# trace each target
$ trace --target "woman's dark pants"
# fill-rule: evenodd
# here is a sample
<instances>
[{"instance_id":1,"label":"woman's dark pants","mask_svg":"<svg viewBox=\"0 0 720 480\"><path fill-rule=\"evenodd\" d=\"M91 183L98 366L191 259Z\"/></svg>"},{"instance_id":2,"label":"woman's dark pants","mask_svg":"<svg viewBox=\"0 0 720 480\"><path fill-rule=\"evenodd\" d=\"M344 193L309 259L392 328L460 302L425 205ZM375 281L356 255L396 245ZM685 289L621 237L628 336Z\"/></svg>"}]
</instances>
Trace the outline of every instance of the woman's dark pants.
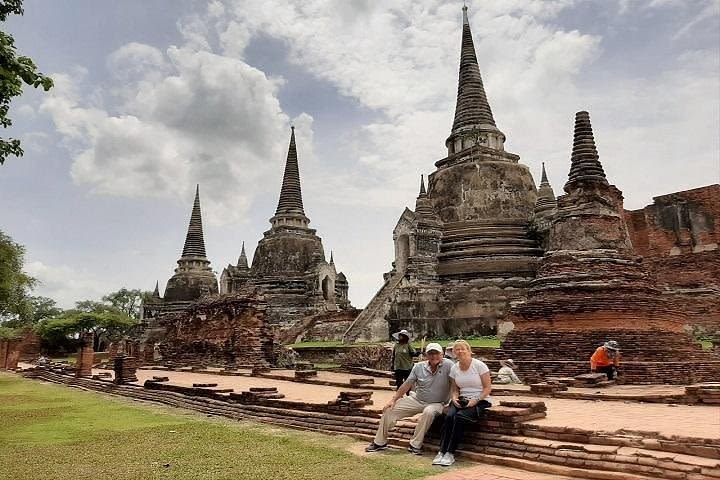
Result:
<instances>
[{"instance_id":1,"label":"woman's dark pants","mask_svg":"<svg viewBox=\"0 0 720 480\"><path fill-rule=\"evenodd\" d=\"M444 453L448 452L454 454L459 444L464 436L466 425L477 423L484 415L484 410L492 405L483 399L476 407L459 409L453 403L450 406L444 422L441 439L440 452Z\"/></svg>"}]
</instances>

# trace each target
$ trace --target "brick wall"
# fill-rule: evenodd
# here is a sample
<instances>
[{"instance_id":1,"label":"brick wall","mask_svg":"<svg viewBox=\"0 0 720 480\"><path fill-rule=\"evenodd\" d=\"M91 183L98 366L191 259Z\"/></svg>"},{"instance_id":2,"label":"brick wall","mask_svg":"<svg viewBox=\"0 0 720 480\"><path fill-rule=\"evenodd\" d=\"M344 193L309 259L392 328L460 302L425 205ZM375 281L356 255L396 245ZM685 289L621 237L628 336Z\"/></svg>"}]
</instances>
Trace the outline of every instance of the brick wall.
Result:
<instances>
[{"instance_id":1,"label":"brick wall","mask_svg":"<svg viewBox=\"0 0 720 480\"><path fill-rule=\"evenodd\" d=\"M164 361L193 365L222 365L226 366L249 365L269 365L274 363L278 352L275 330L266 322L267 304L259 298L232 294L221 297L208 297L193 304L187 311L166 317L162 320L167 332L164 341L159 345Z\"/></svg>"},{"instance_id":2,"label":"brick wall","mask_svg":"<svg viewBox=\"0 0 720 480\"><path fill-rule=\"evenodd\" d=\"M695 189L656 197L653 203L640 210L625 211L627 226L636 252L644 257L644 264L668 299L685 311L689 324L703 333L710 334L720 332L720 246L720 184L715 184Z\"/></svg>"}]
</instances>

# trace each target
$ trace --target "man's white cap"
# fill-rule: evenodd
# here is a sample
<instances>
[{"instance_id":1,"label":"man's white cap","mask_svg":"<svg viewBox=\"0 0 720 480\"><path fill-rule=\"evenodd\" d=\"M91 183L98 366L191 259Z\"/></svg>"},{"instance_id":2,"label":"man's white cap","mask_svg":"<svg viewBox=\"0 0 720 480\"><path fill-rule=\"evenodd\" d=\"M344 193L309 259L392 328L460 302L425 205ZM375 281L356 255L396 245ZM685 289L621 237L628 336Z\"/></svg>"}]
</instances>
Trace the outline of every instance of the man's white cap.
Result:
<instances>
[{"instance_id":1,"label":"man's white cap","mask_svg":"<svg viewBox=\"0 0 720 480\"><path fill-rule=\"evenodd\" d=\"M438 352L442 354L443 350L440 344L436 343L431 343L426 346L425 351L428 352L434 351Z\"/></svg>"}]
</instances>

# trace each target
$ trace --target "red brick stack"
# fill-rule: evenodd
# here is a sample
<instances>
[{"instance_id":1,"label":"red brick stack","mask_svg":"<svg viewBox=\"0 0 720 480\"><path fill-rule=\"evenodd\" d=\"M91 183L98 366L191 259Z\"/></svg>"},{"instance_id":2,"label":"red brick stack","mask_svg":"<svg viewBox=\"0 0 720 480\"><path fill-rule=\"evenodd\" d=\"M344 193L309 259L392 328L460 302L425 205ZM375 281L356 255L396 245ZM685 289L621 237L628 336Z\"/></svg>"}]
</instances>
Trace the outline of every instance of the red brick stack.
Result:
<instances>
[{"instance_id":1,"label":"red brick stack","mask_svg":"<svg viewBox=\"0 0 720 480\"><path fill-rule=\"evenodd\" d=\"M136 365L134 357L125 356L124 354L120 354L113 359L115 377L114 378L114 383L120 385L132 382L137 382L138 380L136 376Z\"/></svg>"},{"instance_id":2,"label":"red brick stack","mask_svg":"<svg viewBox=\"0 0 720 480\"><path fill-rule=\"evenodd\" d=\"M687 386L685 390L689 400L693 402L712 405L720 405L720 383L707 383L705 384L700 384Z\"/></svg>"},{"instance_id":3,"label":"red brick stack","mask_svg":"<svg viewBox=\"0 0 720 480\"><path fill-rule=\"evenodd\" d=\"M332 410L350 411L362 408L374 404L371 399L373 392L367 391L341 391L336 400L328 402L328 404Z\"/></svg>"},{"instance_id":4,"label":"red brick stack","mask_svg":"<svg viewBox=\"0 0 720 480\"><path fill-rule=\"evenodd\" d=\"M81 338L81 344L77 355L75 377L90 377L92 374L92 369L94 361L94 350L93 346L94 340L94 336L92 333L83 334Z\"/></svg>"}]
</instances>

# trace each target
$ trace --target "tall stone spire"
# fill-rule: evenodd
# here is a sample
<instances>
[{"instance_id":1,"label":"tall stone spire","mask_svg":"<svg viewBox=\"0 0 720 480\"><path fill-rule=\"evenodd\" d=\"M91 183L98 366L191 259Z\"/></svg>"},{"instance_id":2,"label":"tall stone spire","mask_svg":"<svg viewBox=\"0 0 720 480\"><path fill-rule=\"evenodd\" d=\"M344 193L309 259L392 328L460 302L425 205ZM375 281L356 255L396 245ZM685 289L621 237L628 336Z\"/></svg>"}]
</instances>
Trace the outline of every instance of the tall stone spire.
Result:
<instances>
[{"instance_id":1,"label":"tall stone spire","mask_svg":"<svg viewBox=\"0 0 720 480\"><path fill-rule=\"evenodd\" d=\"M478 63L467 13L467 6L463 5L463 27L456 108L451 134L446 143L451 151L450 153L455 153L467 147L467 141L463 141L454 148L454 144L459 137L478 136L473 142L494 148L501 149L505 136L497 129L491 108L488 102Z\"/></svg>"},{"instance_id":2,"label":"tall stone spire","mask_svg":"<svg viewBox=\"0 0 720 480\"><path fill-rule=\"evenodd\" d=\"M428 196L425 188L424 177L425 176L421 175L420 189L419 194L416 200L415 212L418 216L426 219L434 216L434 211L432 207L432 204Z\"/></svg>"},{"instance_id":3,"label":"tall stone spire","mask_svg":"<svg viewBox=\"0 0 720 480\"><path fill-rule=\"evenodd\" d=\"M217 282L206 254L202 225L199 191L199 184L196 191L192 212L182 254L177 262L178 266L175 270L175 274L167 281L164 297L165 302L192 301L204 295L218 292Z\"/></svg>"},{"instance_id":4,"label":"tall stone spire","mask_svg":"<svg viewBox=\"0 0 720 480\"><path fill-rule=\"evenodd\" d=\"M295 127L291 126L291 135L280 195L275 215L270 220L274 227L284 226L307 227L309 220L305 215L303 205L297 153L295 137Z\"/></svg>"},{"instance_id":5,"label":"tall stone spire","mask_svg":"<svg viewBox=\"0 0 720 480\"><path fill-rule=\"evenodd\" d=\"M245 270L249 269L248 262L245 249L244 240L242 243L241 253L239 257L237 267Z\"/></svg>"},{"instance_id":6,"label":"tall stone spire","mask_svg":"<svg viewBox=\"0 0 720 480\"><path fill-rule=\"evenodd\" d=\"M276 211L276 215L282 213L299 213L304 214L298 163L298 159L295 140L294 125L291 128L291 136L282 185L278 206Z\"/></svg>"},{"instance_id":7,"label":"tall stone spire","mask_svg":"<svg viewBox=\"0 0 720 480\"><path fill-rule=\"evenodd\" d=\"M202 224L199 193L199 185L197 185L195 197L189 225L182 253L182 257L200 257L205 258L206 254Z\"/></svg>"},{"instance_id":8,"label":"tall stone spire","mask_svg":"<svg viewBox=\"0 0 720 480\"><path fill-rule=\"evenodd\" d=\"M552 215L557 207L557 201L553 190L548 180L545 168L545 164L543 161L542 166L542 173L541 182L538 190L538 194L534 210L536 218L543 219L552 216Z\"/></svg>"},{"instance_id":9,"label":"tall stone spire","mask_svg":"<svg viewBox=\"0 0 720 480\"><path fill-rule=\"evenodd\" d=\"M587 111L581 111L576 113L575 122L573 147L571 157L571 167L568 180L564 187L565 192L569 192L576 182L582 181L584 182L593 181L608 184L596 147L589 114Z\"/></svg>"},{"instance_id":10,"label":"tall stone spire","mask_svg":"<svg viewBox=\"0 0 720 480\"><path fill-rule=\"evenodd\" d=\"M159 281L156 280L156 284L153 293L153 297L156 298L160 298L159 287Z\"/></svg>"}]
</instances>

